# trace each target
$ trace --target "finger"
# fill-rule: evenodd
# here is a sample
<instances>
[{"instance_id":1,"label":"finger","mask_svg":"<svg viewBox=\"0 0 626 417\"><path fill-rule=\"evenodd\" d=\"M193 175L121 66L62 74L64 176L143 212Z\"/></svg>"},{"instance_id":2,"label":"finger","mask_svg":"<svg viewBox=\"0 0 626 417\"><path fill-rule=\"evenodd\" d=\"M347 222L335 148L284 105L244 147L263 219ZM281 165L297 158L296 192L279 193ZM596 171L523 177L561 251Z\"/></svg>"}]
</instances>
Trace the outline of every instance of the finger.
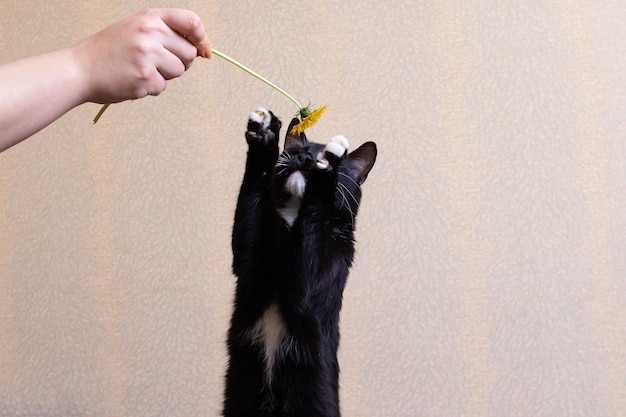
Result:
<instances>
[{"instance_id":1,"label":"finger","mask_svg":"<svg viewBox=\"0 0 626 417\"><path fill-rule=\"evenodd\" d=\"M149 68L145 68L144 72L141 76L142 82L136 85L130 98L134 99L146 97L146 95L157 96L166 89L167 83L159 68L151 66Z\"/></svg>"},{"instance_id":2,"label":"finger","mask_svg":"<svg viewBox=\"0 0 626 417\"><path fill-rule=\"evenodd\" d=\"M210 43L203 24L198 15L191 11L183 9L159 9L158 11L163 22L173 30L187 39L190 43L196 47L198 56L209 58L211 53Z\"/></svg>"},{"instance_id":3,"label":"finger","mask_svg":"<svg viewBox=\"0 0 626 417\"><path fill-rule=\"evenodd\" d=\"M163 47L182 62L186 71L190 67L197 55L197 49L192 44L172 30L171 33L164 37L163 42Z\"/></svg>"},{"instance_id":4,"label":"finger","mask_svg":"<svg viewBox=\"0 0 626 417\"><path fill-rule=\"evenodd\" d=\"M167 86L167 82L161 76L158 83L155 83L155 86L150 90L148 90L147 94L151 96L158 96L165 90Z\"/></svg>"},{"instance_id":5,"label":"finger","mask_svg":"<svg viewBox=\"0 0 626 417\"><path fill-rule=\"evenodd\" d=\"M163 48L163 52L157 62L156 68L165 80L170 80L176 78L180 76L186 71L187 67L179 57L173 54L169 51Z\"/></svg>"}]
</instances>

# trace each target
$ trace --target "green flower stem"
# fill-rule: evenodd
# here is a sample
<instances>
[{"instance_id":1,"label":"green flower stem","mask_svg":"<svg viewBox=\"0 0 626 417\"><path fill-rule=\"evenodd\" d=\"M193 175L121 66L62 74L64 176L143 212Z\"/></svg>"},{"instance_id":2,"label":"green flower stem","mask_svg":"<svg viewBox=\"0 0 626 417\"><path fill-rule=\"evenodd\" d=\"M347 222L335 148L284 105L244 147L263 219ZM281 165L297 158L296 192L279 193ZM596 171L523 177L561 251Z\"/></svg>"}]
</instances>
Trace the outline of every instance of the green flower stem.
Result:
<instances>
[{"instance_id":1,"label":"green flower stem","mask_svg":"<svg viewBox=\"0 0 626 417\"><path fill-rule=\"evenodd\" d=\"M108 103L103 105L93 120L93 124L97 123L98 121L109 106L110 104Z\"/></svg>"},{"instance_id":2,"label":"green flower stem","mask_svg":"<svg viewBox=\"0 0 626 417\"><path fill-rule=\"evenodd\" d=\"M215 49L211 49L212 54L216 55L224 59L265 83L279 92L289 99L298 106L299 113L303 119L312 113L311 112L308 107L304 107L294 98L284 90L254 71L232 58ZM94 125L98 121L109 106L109 104L104 104L93 120Z\"/></svg>"},{"instance_id":3,"label":"green flower stem","mask_svg":"<svg viewBox=\"0 0 626 417\"><path fill-rule=\"evenodd\" d=\"M299 102L284 90L278 86L244 65L230 57L215 49L211 49L212 54L216 55L222 58L253 76L262 81L279 92L281 93L297 105L300 111L304 108Z\"/></svg>"}]
</instances>

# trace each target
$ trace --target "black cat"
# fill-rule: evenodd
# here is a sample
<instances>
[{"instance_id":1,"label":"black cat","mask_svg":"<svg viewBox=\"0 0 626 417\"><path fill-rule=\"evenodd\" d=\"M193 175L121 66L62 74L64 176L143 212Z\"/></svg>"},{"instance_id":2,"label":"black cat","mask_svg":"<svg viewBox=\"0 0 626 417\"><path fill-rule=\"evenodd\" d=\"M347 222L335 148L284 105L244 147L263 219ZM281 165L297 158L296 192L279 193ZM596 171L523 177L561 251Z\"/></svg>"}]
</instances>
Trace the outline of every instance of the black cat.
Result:
<instances>
[{"instance_id":1,"label":"black cat","mask_svg":"<svg viewBox=\"0 0 626 417\"><path fill-rule=\"evenodd\" d=\"M232 237L233 269L237 282L234 306L228 338L229 363L226 376L223 416L228 417L274 417L340 417L338 386L339 370L337 355L339 340L339 318L344 287L354 255L353 230L361 196L360 185L364 182L376 159L377 151L374 142L368 142L351 153L347 153L348 141L339 135L325 145L309 142L304 134L294 135L289 133L297 119L293 120L286 136L283 152L279 156L278 141L281 122L271 111L261 109L251 114L245 135L248 145L247 161L236 210Z\"/></svg>"}]
</instances>

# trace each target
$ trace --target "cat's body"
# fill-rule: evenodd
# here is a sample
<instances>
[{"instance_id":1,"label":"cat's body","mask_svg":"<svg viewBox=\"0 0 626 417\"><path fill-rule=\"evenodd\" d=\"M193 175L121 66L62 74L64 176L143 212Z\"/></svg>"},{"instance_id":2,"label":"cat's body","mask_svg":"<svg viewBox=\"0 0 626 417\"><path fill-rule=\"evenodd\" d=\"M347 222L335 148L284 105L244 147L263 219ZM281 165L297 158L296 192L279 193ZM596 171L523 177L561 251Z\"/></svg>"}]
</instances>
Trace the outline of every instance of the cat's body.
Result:
<instances>
[{"instance_id":1,"label":"cat's body","mask_svg":"<svg viewBox=\"0 0 626 417\"><path fill-rule=\"evenodd\" d=\"M345 284L354 254L354 223L361 195L360 186L373 166L376 156L376 145L370 141L351 153L347 153L348 144L344 137L335 137L326 146L309 142L304 135L295 136L287 133L283 152L279 158L278 141L281 123L269 110L260 109L251 114L245 137L249 146L245 172L236 209L232 240L233 254L233 271L237 278L235 301L228 338L229 365L226 376L224 410L224 417L336 417L340 416L338 386L339 369L337 358L339 339L339 316Z\"/></svg>"}]
</instances>

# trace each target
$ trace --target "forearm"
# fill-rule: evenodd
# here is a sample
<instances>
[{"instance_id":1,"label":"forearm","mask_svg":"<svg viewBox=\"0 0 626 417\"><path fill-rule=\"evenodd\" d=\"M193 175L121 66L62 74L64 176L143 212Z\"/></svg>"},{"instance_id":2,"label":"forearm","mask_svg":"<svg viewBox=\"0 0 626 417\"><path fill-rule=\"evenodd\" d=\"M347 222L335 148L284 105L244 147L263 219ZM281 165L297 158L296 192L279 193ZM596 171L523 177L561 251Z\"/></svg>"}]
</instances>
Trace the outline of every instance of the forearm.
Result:
<instances>
[{"instance_id":1,"label":"forearm","mask_svg":"<svg viewBox=\"0 0 626 417\"><path fill-rule=\"evenodd\" d=\"M75 48L67 48L60 50L11 62L0 66L0 129L0 152L16 144L42 129L76 106L84 102L84 82L81 77L81 71L75 58Z\"/></svg>"},{"instance_id":2,"label":"forearm","mask_svg":"<svg viewBox=\"0 0 626 417\"><path fill-rule=\"evenodd\" d=\"M182 9L150 9L125 18L71 47L5 64L0 66L0 151L10 147L40 130L73 108L85 102L112 103L159 94L165 89L167 80L180 76L188 69L197 56L209 57L211 48L203 24L195 13Z\"/></svg>"}]
</instances>

